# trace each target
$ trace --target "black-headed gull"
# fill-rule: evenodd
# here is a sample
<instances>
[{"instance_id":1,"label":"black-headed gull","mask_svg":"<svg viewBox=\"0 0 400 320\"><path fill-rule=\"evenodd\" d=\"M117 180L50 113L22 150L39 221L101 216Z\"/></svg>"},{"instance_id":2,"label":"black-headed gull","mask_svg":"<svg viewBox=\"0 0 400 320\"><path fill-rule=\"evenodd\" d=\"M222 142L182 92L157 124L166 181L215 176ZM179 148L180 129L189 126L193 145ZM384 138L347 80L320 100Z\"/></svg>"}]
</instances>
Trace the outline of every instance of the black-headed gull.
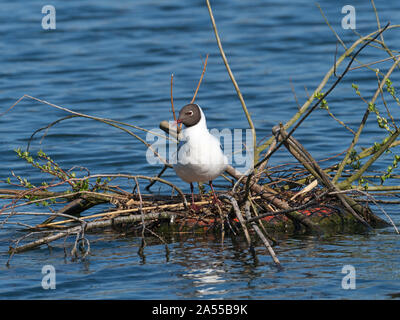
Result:
<instances>
[{"instance_id":1,"label":"black-headed gull","mask_svg":"<svg viewBox=\"0 0 400 320\"><path fill-rule=\"evenodd\" d=\"M228 164L228 159L223 153L219 140L214 136L210 134L207 128L205 115L199 105L195 104L187 104L180 111L177 123L182 123L185 127L181 132L179 136L180 143L177 152L177 162L173 167L177 175L184 181L190 184L192 196L192 209L198 210L194 204L193 182L208 182L211 188L215 201L218 201L213 188L212 181L225 171Z\"/></svg>"}]
</instances>

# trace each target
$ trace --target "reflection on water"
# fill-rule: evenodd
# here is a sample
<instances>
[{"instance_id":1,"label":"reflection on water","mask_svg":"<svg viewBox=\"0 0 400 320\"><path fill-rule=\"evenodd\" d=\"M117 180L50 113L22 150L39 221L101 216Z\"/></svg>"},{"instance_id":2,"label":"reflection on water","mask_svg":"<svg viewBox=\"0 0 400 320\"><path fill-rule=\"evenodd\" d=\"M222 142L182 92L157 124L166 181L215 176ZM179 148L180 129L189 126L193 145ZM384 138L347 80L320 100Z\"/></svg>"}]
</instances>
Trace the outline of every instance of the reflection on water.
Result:
<instances>
[{"instance_id":1,"label":"reflection on water","mask_svg":"<svg viewBox=\"0 0 400 320\"><path fill-rule=\"evenodd\" d=\"M224 289L217 290L216 284L220 285L226 282L224 276L225 270L221 269L219 263L212 263L211 268L194 269L190 269L187 273L182 274L182 276L188 279L193 280L193 288L195 291L195 295L200 298L207 298L208 295L223 295L228 291Z\"/></svg>"}]
</instances>

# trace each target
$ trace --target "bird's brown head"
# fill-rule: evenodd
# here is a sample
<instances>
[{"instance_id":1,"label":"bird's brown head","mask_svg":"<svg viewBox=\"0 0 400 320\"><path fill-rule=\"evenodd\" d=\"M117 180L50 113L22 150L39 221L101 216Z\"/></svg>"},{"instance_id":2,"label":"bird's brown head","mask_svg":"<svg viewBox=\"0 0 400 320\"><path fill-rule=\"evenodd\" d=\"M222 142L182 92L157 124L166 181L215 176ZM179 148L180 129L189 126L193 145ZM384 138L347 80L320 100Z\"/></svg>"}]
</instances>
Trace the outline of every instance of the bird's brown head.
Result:
<instances>
[{"instance_id":1,"label":"bird's brown head","mask_svg":"<svg viewBox=\"0 0 400 320\"><path fill-rule=\"evenodd\" d=\"M180 110L178 120L177 118L177 123L183 123L186 127L190 127L195 125L200 122L201 116L201 112L199 106L196 104L187 104Z\"/></svg>"}]
</instances>

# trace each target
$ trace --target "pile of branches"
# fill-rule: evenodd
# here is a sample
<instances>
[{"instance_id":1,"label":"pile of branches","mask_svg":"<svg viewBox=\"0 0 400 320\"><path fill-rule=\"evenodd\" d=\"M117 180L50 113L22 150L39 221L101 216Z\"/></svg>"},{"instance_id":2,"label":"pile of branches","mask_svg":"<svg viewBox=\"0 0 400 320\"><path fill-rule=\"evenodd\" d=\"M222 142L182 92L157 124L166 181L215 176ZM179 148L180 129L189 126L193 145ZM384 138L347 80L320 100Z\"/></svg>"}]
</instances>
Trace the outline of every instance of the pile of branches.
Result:
<instances>
[{"instance_id":1,"label":"pile of branches","mask_svg":"<svg viewBox=\"0 0 400 320\"><path fill-rule=\"evenodd\" d=\"M0 210L2 228L7 224L16 224L24 229L25 234L14 241L10 248L10 258L16 254L72 235L76 238L70 254L74 258L85 258L90 252L90 244L86 232L122 227L142 235L142 245L139 251L143 250L146 236L151 235L166 243L158 228L164 224L175 227L180 231L186 227L201 226L224 233L243 234L250 248L254 247L255 236L264 244L276 265L280 267L280 262L273 249L276 242L263 218L270 216L284 216L307 232L323 234L321 226L300 211L316 205L329 203L341 208L345 214L365 229L391 224L398 230L380 204L386 202L376 199L375 193L385 192L390 196L400 190L400 186L383 184L398 177L393 172L400 158L396 154L390 167L382 172L371 175L368 170L381 156L400 144L397 139L400 134L400 130L390 112L389 102L384 97L384 89L395 104L400 104L390 77L400 62L400 57L385 44L382 33L400 26L388 24L382 28L377 14L378 30L360 38L347 48L335 32L345 51L335 62L313 93L288 122L274 127L271 138L259 144L254 151L254 168L245 175L228 165L224 176L230 184L217 194L221 202L214 203L208 194L204 194L194 203L202 208L200 212L192 212L186 200L187 195L176 185L162 178L165 171L172 167L136 131L150 132L139 126L83 114L28 95L22 97L6 111L8 112L24 99L29 99L63 111L69 114L34 132L25 151L16 150L17 156L52 178L51 182L43 182L39 187L12 172L11 177L3 182L13 187L0 189L0 199L11 199ZM163 161L164 166L157 176L119 174L101 174L91 175L87 168L78 167L65 170L45 152L41 151L34 155L29 152L30 142L38 132L49 129L58 123L76 117L88 118L124 131L140 141ZM323 169L301 143L294 138L296 129L318 108L326 109L331 117L340 123L353 134L353 140L338 163ZM327 97L349 71L362 67L377 75L377 88L370 100L364 99L357 85L351 85L366 106L358 129L354 130L335 117L329 109ZM384 139L357 153L355 148L370 115L375 115L379 127L386 131L387 135ZM239 98L256 146L256 131L242 95L224 53L209 1L207 5L220 53ZM376 48L377 44L389 55L388 59L365 64L358 60L359 53L367 46ZM273 168L266 165L276 151L285 149L296 161L296 167ZM153 195L142 191L150 189L155 183L164 185L171 189L171 195ZM166 133L165 139L178 139L179 128L171 128L165 120L159 125ZM386 73L370 68L372 64L390 60L394 61ZM368 202L376 204L387 217L389 223L373 214L369 208ZM41 204L47 212L22 211L21 208ZM22 217L45 217L44 221L30 225ZM191 103L195 100L207 63L207 58L199 82ZM379 96L385 108L386 115L376 106ZM324 89L333 74L337 78L329 88ZM337 75L338 68L346 60L347 64L341 74ZM133 190L129 190L117 182L122 180L124 185L133 184ZM100 205L103 209L92 214L86 214ZM171 76L171 101L173 113L175 118L172 94L172 80ZM354 61L360 65L352 68ZM82 176L77 177L77 169Z\"/></svg>"}]
</instances>

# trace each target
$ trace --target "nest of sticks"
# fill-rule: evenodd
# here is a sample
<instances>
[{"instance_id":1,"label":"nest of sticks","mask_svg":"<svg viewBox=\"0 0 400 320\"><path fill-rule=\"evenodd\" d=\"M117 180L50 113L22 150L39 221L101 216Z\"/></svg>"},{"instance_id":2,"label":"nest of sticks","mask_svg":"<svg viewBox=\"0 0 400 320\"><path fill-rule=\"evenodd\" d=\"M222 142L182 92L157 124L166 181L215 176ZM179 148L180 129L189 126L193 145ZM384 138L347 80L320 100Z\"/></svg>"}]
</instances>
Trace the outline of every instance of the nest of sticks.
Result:
<instances>
[{"instance_id":1,"label":"nest of sticks","mask_svg":"<svg viewBox=\"0 0 400 320\"><path fill-rule=\"evenodd\" d=\"M87 232L101 232L112 229L142 236L142 245L139 251L143 250L146 236L156 237L165 244L163 237L164 232L206 232L231 233L235 235L243 234L249 246L253 248L254 236L258 237L266 247L276 265L281 266L272 246L278 243L273 235L279 232L307 232L321 235L329 231L331 226L360 226L365 229L388 225L388 223L372 213L368 206L362 205L351 197L334 186L326 173L294 137L288 137L282 128L273 128L277 143L286 138L284 145L302 165L289 169L285 165L284 176L280 168L261 168L258 173L246 177L229 165L225 173L232 178L230 187L218 192L219 202L215 202L210 194L197 195L195 205L201 208L197 213L193 211L186 200L187 196L180 188L170 182L159 177L120 174L100 175L88 175L81 178L71 177L53 161L52 173L60 177L60 173L64 173L61 184L71 183L82 187L84 183L89 186L88 190L60 192L48 191L60 183L44 187L29 187L25 190L5 189L0 190L2 197L12 198L12 202L3 207L4 224L10 223L14 216L41 216L47 218L34 226L16 222L29 232L15 240L10 249L10 259L16 253L27 251L63 238L75 235L75 241L71 251L72 258L84 258L90 253L90 242L86 236ZM51 212L22 212L18 208L44 202L67 202L61 209ZM170 195L155 195L142 193L141 190L150 188L154 183L166 184L174 193ZM313 217L307 214L309 208L335 208L336 215L331 214ZM134 190L129 192L111 183L116 179L127 179L134 182ZM94 206L108 204L107 209L95 214L83 214ZM139 183L144 180L150 182L144 189ZM40 154L46 160L51 160L46 154ZM29 158L29 154L22 153L23 157ZM326 226L321 220L330 222ZM23 203L19 203L24 199L30 199ZM270 182L261 184L265 179Z\"/></svg>"}]
</instances>

